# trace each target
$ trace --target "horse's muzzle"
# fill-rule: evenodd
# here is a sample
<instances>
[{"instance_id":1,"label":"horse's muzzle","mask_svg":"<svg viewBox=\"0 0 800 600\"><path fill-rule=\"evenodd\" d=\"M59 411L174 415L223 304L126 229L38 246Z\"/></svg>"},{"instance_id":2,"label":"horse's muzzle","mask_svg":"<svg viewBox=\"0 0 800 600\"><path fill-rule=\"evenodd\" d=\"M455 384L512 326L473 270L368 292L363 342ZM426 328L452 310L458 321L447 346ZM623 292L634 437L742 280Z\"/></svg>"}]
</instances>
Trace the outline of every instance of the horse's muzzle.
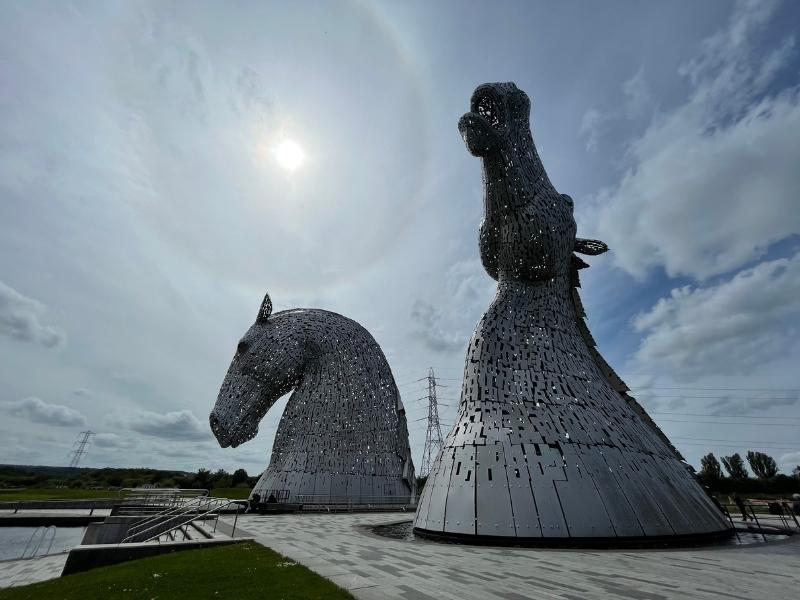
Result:
<instances>
[{"instance_id":1,"label":"horse's muzzle","mask_svg":"<svg viewBox=\"0 0 800 600\"><path fill-rule=\"evenodd\" d=\"M219 419L216 414L212 411L209 416L209 421L211 429L220 446L224 448L230 446L230 441L227 436L224 432L222 427L221 427Z\"/></svg>"}]
</instances>

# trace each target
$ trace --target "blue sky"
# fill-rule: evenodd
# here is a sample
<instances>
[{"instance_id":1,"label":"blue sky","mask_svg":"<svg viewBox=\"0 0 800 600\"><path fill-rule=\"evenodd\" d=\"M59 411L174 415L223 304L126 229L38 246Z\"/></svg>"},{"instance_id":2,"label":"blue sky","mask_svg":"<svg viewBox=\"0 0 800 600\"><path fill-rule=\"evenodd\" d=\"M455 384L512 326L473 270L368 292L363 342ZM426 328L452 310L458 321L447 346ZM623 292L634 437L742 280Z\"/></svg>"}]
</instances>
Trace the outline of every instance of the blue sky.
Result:
<instances>
[{"instance_id":1,"label":"blue sky","mask_svg":"<svg viewBox=\"0 0 800 600\"><path fill-rule=\"evenodd\" d=\"M431 365L442 378L442 420L447 424L454 411L466 343L495 288L477 260L477 229L482 210L479 162L467 153L455 127L475 86L486 81L515 81L532 99L532 129L545 166L557 189L574 197L580 236L602 238L612 249L582 272L582 296L598 346L692 464L703 454L763 449L777 458L784 472L799 463L800 190L799 5L791 2L654 3L302 2L289 3L105 2L3 3L0 15L0 462L62 464L79 430L98 431L86 464L260 470L266 465L282 402L270 411L257 438L237 449L218 449L205 422L239 338L253 320L265 290L278 308L322 307L358 320L374 334L389 359L409 412L413 451L421 457L426 409L420 379ZM302 167L287 173L271 152L284 139L295 140L307 155Z\"/></svg>"}]
</instances>

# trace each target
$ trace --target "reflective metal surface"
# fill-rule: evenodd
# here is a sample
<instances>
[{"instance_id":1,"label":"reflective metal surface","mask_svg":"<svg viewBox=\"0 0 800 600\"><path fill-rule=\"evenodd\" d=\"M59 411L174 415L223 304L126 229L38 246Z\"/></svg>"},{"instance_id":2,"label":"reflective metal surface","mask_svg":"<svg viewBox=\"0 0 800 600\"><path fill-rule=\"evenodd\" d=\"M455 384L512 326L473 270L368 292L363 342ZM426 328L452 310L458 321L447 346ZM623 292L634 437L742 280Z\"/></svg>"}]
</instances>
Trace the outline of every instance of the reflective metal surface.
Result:
<instances>
[{"instance_id":1,"label":"reflective metal surface","mask_svg":"<svg viewBox=\"0 0 800 600\"><path fill-rule=\"evenodd\" d=\"M210 417L211 427L221 446L237 446L255 436L259 422L277 399L294 389L279 423L269 465L250 495L258 493L262 501L270 501L268 490L289 490L289 502L299 495L352 498L355 503L365 497L400 497L406 499L415 495L415 474L409 446L405 412L388 363L374 338L359 324L338 314L322 310L300 309L271 313L272 305L268 295L263 302L256 321L240 341Z\"/></svg>"},{"instance_id":2,"label":"reflective metal surface","mask_svg":"<svg viewBox=\"0 0 800 600\"><path fill-rule=\"evenodd\" d=\"M528 121L531 102L513 83L481 85L472 96L471 109L458 123L469 152L483 159L484 214L479 237L480 256L487 273L498 282L496 297L478 324L468 345L458 414L422 493L414 523L417 531L440 535L518 538L628 538L709 534L728 531L730 525L689 473L674 448L595 349L578 296L578 269L589 266L573 253L598 254L607 250L603 242L577 239L572 198L555 191L536 152Z\"/></svg>"}]
</instances>

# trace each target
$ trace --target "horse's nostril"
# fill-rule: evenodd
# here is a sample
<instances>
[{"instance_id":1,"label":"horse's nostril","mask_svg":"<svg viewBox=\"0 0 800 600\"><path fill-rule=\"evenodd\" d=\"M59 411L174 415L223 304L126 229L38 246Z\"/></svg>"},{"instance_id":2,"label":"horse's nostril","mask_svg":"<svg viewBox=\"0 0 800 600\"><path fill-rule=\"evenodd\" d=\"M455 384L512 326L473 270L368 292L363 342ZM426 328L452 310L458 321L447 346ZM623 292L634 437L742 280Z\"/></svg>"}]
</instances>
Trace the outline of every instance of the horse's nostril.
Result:
<instances>
[{"instance_id":1,"label":"horse's nostril","mask_svg":"<svg viewBox=\"0 0 800 600\"><path fill-rule=\"evenodd\" d=\"M212 412L209 417L209 419L210 425L213 431L217 431L219 428L219 420L217 416Z\"/></svg>"},{"instance_id":2,"label":"horse's nostril","mask_svg":"<svg viewBox=\"0 0 800 600\"><path fill-rule=\"evenodd\" d=\"M237 346L237 354L241 354L247 351L248 347L247 343L241 340Z\"/></svg>"}]
</instances>

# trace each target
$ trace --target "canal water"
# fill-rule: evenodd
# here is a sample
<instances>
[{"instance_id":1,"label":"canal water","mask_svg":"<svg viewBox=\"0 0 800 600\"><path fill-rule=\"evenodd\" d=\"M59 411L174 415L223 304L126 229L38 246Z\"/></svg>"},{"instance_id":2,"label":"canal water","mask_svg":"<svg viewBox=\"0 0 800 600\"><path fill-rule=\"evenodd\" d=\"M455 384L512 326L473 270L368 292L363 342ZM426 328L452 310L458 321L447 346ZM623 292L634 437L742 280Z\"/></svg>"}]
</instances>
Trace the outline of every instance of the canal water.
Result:
<instances>
[{"instance_id":1,"label":"canal water","mask_svg":"<svg viewBox=\"0 0 800 600\"><path fill-rule=\"evenodd\" d=\"M30 557L32 551L38 539L42 541L35 556L39 556L64 552L79 544L83 538L86 527L56 527L54 537L51 529L42 539L44 527L39 529L30 545L31 536L36 532L37 527L0 527L0 560L11 560L20 558L28 545L26 557ZM53 536L52 547L50 543L51 536Z\"/></svg>"}]
</instances>

